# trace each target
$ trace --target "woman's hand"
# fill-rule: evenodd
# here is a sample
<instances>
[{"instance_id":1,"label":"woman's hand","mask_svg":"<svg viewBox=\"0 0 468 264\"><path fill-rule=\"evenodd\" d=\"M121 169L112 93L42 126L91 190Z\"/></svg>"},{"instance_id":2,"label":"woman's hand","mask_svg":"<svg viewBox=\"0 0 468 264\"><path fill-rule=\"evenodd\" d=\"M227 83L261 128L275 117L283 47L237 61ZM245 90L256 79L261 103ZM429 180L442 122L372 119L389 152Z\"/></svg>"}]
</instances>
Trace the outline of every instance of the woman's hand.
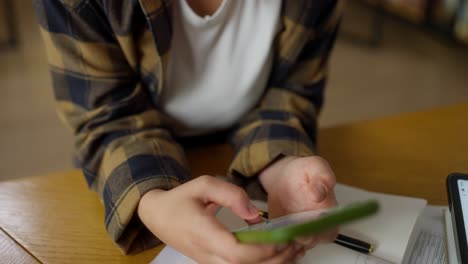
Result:
<instances>
[{"instance_id":1,"label":"woman's hand","mask_svg":"<svg viewBox=\"0 0 468 264\"><path fill-rule=\"evenodd\" d=\"M269 214L271 218L275 218L284 215L305 211L331 208L337 205L334 189L336 182L334 174L328 164L324 159L317 156L305 157L296 157L288 156L277 161L268 167L259 175L260 181L268 194ZM299 243L304 245L307 250L320 242L331 242L337 236L337 230L332 230L323 234L306 238L299 240Z\"/></svg>"},{"instance_id":2,"label":"woman's hand","mask_svg":"<svg viewBox=\"0 0 468 264\"><path fill-rule=\"evenodd\" d=\"M153 190L145 194L140 201L138 209L138 214L143 223L162 241L199 263L217 264L232 263L262 263L266 264L283 263L294 263L294 259L303 253L303 248L296 245L289 245L285 247L277 247L273 245L256 245L239 243L231 232L222 225L215 217L216 209L220 206L229 208L240 217L251 223L261 222L257 209L250 202L246 193L239 187L210 176L202 176L169 191Z\"/></svg>"}]
</instances>

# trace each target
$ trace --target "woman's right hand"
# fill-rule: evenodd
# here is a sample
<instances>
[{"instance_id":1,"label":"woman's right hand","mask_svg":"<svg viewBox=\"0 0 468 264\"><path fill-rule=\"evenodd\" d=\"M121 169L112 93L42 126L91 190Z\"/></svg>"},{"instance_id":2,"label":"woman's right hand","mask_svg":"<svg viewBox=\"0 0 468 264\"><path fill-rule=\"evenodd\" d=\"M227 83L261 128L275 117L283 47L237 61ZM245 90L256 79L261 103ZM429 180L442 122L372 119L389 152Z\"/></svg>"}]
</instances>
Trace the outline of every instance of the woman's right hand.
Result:
<instances>
[{"instance_id":1,"label":"woman's right hand","mask_svg":"<svg viewBox=\"0 0 468 264\"><path fill-rule=\"evenodd\" d=\"M215 216L216 209L221 206L229 208L240 217L251 223L260 222L257 209L251 204L247 195L242 188L210 176L202 176L168 191L160 190L153 190L146 193L139 202L138 215L149 230L163 242L199 263L207 264L244 263L261 263L265 264L288 263L294 263L296 258L304 255L304 249L298 245L291 245L280 247L273 245L243 244L238 242L232 233L217 220Z\"/></svg>"}]
</instances>

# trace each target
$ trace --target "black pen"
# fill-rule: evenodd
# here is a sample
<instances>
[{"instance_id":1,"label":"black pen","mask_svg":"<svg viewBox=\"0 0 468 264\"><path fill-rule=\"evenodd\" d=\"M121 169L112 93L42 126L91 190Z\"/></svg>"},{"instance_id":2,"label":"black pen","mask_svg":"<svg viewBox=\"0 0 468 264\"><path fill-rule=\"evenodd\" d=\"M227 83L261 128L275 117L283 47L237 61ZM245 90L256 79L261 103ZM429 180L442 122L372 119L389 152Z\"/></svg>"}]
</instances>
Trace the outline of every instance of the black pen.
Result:
<instances>
[{"instance_id":1,"label":"black pen","mask_svg":"<svg viewBox=\"0 0 468 264\"><path fill-rule=\"evenodd\" d=\"M263 219L267 219L267 220L269 219L269 215L268 212L259 210L260 209L257 209L259 216L263 218Z\"/></svg>"},{"instance_id":2,"label":"black pen","mask_svg":"<svg viewBox=\"0 0 468 264\"><path fill-rule=\"evenodd\" d=\"M334 241L334 243L359 252L362 253L369 254L373 253L374 249L374 247L372 244L353 238L340 234L338 234L338 235ZM259 216L265 219L269 218L268 212L258 210Z\"/></svg>"},{"instance_id":3,"label":"black pen","mask_svg":"<svg viewBox=\"0 0 468 264\"><path fill-rule=\"evenodd\" d=\"M340 234L338 234L338 235L334 241L334 243L365 254L369 254L373 253L374 249L374 247L372 244L353 238Z\"/></svg>"}]
</instances>

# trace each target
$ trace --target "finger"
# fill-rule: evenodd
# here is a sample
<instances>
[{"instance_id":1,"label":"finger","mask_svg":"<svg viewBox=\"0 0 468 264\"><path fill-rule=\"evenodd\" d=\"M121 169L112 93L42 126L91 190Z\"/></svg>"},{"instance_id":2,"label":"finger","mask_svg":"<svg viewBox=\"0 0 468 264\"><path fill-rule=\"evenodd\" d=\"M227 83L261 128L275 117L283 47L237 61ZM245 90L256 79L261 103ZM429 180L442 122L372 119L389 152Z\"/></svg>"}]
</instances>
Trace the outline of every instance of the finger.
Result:
<instances>
[{"instance_id":1,"label":"finger","mask_svg":"<svg viewBox=\"0 0 468 264\"><path fill-rule=\"evenodd\" d=\"M258 224L264 222L264 220L260 217L250 220L245 220L247 224L251 225Z\"/></svg>"},{"instance_id":2,"label":"finger","mask_svg":"<svg viewBox=\"0 0 468 264\"><path fill-rule=\"evenodd\" d=\"M314 208L315 209L328 208L333 207L337 205L337 202L334 190L334 188L329 188L328 185L323 183L322 180L319 179L312 182L309 184L308 188L311 194L311 198L314 203L316 204Z\"/></svg>"},{"instance_id":3,"label":"finger","mask_svg":"<svg viewBox=\"0 0 468 264\"><path fill-rule=\"evenodd\" d=\"M266 259L271 257L277 253L274 245L252 245L242 244L238 242L232 233L217 220L213 217L206 217L201 220L200 226L204 226L204 233L210 234L211 239L203 241L205 248L209 249L211 254L222 254L223 258L233 262L248 263L252 260L258 263L258 260ZM196 179L200 185L194 192L195 197L201 200L204 206L214 203L231 209L235 213L244 219L253 220L259 217L257 209L253 206L244 190L237 186L209 176L203 176Z\"/></svg>"},{"instance_id":4,"label":"finger","mask_svg":"<svg viewBox=\"0 0 468 264\"><path fill-rule=\"evenodd\" d=\"M214 203L208 203L210 204L206 205L206 209L209 214L214 215L215 215L218 210L220 207L220 206Z\"/></svg>"},{"instance_id":5,"label":"finger","mask_svg":"<svg viewBox=\"0 0 468 264\"><path fill-rule=\"evenodd\" d=\"M210 176L202 176L196 179L202 186L196 190L196 195L206 204L212 202L224 207L230 208L235 214L244 219L250 220L254 220L259 218L258 212L255 206L251 204L248 196L243 189L235 185Z\"/></svg>"},{"instance_id":6,"label":"finger","mask_svg":"<svg viewBox=\"0 0 468 264\"><path fill-rule=\"evenodd\" d=\"M316 156L303 160L303 168L306 172L309 177L311 189L317 203L321 202L327 199L333 191L336 184L336 178L327 161L319 156ZM317 177L310 177L311 175L315 175Z\"/></svg>"},{"instance_id":7,"label":"finger","mask_svg":"<svg viewBox=\"0 0 468 264\"><path fill-rule=\"evenodd\" d=\"M322 233L317 236L317 239L319 243L329 243L333 242L336 238L338 234L338 229L331 229L333 230L329 230Z\"/></svg>"},{"instance_id":8,"label":"finger","mask_svg":"<svg viewBox=\"0 0 468 264\"><path fill-rule=\"evenodd\" d=\"M314 236L310 237L304 237L298 238L294 241L298 244L302 245L307 250L312 248L316 246L319 242L319 241L318 237Z\"/></svg>"},{"instance_id":9,"label":"finger","mask_svg":"<svg viewBox=\"0 0 468 264\"><path fill-rule=\"evenodd\" d=\"M214 222L210 225L214 228L211 229L213 239L209 240L207 248L211 248L213 254L218 254L223 258L230 263L259 263L273 258L288 249L293 247L292 245L285 247L279 247L276 245L262 244L245 244L239 243L229 231L223 229L224 227L214 219ZM229 247L229 251L225 249Z\"/></svg>"},{"instance_id":10,"label":"finger","mask_svg":"<svg viewBox=\"0 0 468 264\"><path fill-rule=\"evenodd\" d=\"M257 263L261 260L270 258L278 253L274 245L267 245L245 244L239 243L233 234L214 217L204 217L202 218L194 219L202 231L203 229L203 234L210 234L208 239L195 232L200 238L196 240L199 241L201 247L207 249L207 253L219 256L231 263L251 263L249 262Z\"/></svg>"},{"instance_id":11,"label":"finger","mask_svg":"<svg viewBox=\"0 0 468 264\"><path fill-rule=\"evenodd\" d=\"M300 256L301 252L305 252L304 251L303 247L299 246L296 244L297 245L292 245L290 246L285 250L271 258L267 260L258 263L267 264L277 264L290 263L294 263L296 259Z\"/></svg>"},{"instance_id":12,"label":"finger","mask_svg":"<svg viewBox=\"0 0 468 264\"><path fill-rule=\"evenodd\" d=\"M323 158L319 156L313 156L310 165L315 167L318 164L320 164L319 168L319 173L320 177L324 179L328 184L329 182L329 187L334 187L336 184L336 178L328 162Z\"/></svg>"},{"instance_id":13,"label":"finger","mask_svg":"<svg viewBox=\"0 0 468 264\"><path fill-rule=\"evenodd\" d=\"M270 259L286 250L293 246L288 246L285 248L280 248L278 249L276 245L266 245L244 244L237 244L237 247L233 247L228 258L233 258L231 259L236 260L232 262L249 263L260 263L263 261Z\"/></svg>"},{"instance_id":14,"label":"finger","mask_svg":"<svg viewBox=\"0 0 468 264\"><path fill-rule=\"evenodd\" d=\"M232 264L218 255L211 254L207 254L205 258L205 261L197 261L197 263L210 264Z\"/></svg>"},{"instance_id":15,"label":"finger","mask_svg":"<svg viewBox=\"0 0 468 264\"><path fill-rule=\"evenodd\" d=\"M321 178L320 178L315 180L315 181L310 183L310 188L312 192L314 199L316 203L327 202L325 201L335 200L334 195L334 184L327 182L327 179Z\"/></svg>"},{"instance_id":16,"label":"finger","mask_svg":"<svg viewBox=\"0 0 468 264\"><path fill-rule=\"evenodd\" d=\"M321 233L317 235L304 237L300 237L296 239L295 238L295 242L301 245L307 250L311 249L320 243L329 243L333 242L338 234L338 229L332 229L334 230L329 230Z\"/></svg>"}]
</instances>

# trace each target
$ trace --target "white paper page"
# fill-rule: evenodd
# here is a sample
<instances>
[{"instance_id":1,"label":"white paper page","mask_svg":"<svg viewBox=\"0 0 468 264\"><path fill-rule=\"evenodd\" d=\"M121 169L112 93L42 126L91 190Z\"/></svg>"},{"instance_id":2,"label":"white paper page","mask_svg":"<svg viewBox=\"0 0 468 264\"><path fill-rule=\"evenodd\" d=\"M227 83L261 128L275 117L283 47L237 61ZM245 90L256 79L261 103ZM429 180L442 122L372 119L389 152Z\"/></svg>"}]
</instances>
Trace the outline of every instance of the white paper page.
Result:
<instances>
[{"instance_id":1,"label":"white paper page","mask_svg":"<svg viewBox=\"0 0 468 264\"><path fill-rule=\"evenodd\" d=\"M368 219L361 220L346 226L341 229L342 233L373 244L375 248L374 256L395 263L401 263L411 234L415 223L427 202L423 199L399 196L370 192L360 189L340 184L337 185L335 190L339 204L345 204L360 200L375 199L379 201L380 205L380 210L378 214Z\"/></svg>"},{"instance_id":2,"label":"white paper page","mask_svg":"<svg viewBox=\"0 0 468 264\"><path fill-rule=\"evenodd\" d=\"M171 246L166 246L160 253L150 264L197 264L196 262L177 251L170 247Z\"/></svg>"},{"instance_id":3,"label":"white paper page","mask_svg":"<svg viewBox=\"0 0 468 264\"><path fill-rule=\"evenodd\" d=\"M317 246L312 250L308 251L304 258L298 264L320 263L335 264L344 264L342 263L351 264L393 264L385 260L380 259L376 257L363 254L341 246L333 243L331 244L322 244Z\"/></svg>"},{"instance_id":4,"label":"white paper page","mask_svg":"<svg viewBox=\"0 0 468 264\"><path fill-rule=\"evenodd\" d=\"M427 206L423 211L417 221L409 242L403 263L408 264L447 264L447 256L444 225L444 212L447 207L437 206Z\"/></svg>"},{"instance_id":5,"label":"white paper page","mask_svg":"<svg viewBox=\"0 0 468 264\"><path fill-rule=\"evenodd\" d=\"M351 260L356 261L355 264L372 264L401 263L412 230L415 222L427 201L420 199L375 193L339 184L338 183L335 190L339 204L347 204L355 201L359 201L371 199L377 199L380 204L380 211L376 216L350 224L340 230L341 233L372 243L376 248L374 254L375 258L370 258L365 255L353 251L334 244L322 245L307 252L305 260L315 260L310 263L316 263L341 264ZM245 222L230 211L230 210L224 209L217 214L218 219L232 230L246 226ZM174 256L174 250L169 247L165 248L154 261L159 260L162 262L152 262L152 264L166 263L191 264L195 262L179 262L182 260L188 261L188 257ZM265 203L254 201L254 203L259 209L266 210L267 207ZM314 261L318 258L327 259L326 262ZM345 258L347 261L343 262Z\"/></svg>"}]
</instances>

